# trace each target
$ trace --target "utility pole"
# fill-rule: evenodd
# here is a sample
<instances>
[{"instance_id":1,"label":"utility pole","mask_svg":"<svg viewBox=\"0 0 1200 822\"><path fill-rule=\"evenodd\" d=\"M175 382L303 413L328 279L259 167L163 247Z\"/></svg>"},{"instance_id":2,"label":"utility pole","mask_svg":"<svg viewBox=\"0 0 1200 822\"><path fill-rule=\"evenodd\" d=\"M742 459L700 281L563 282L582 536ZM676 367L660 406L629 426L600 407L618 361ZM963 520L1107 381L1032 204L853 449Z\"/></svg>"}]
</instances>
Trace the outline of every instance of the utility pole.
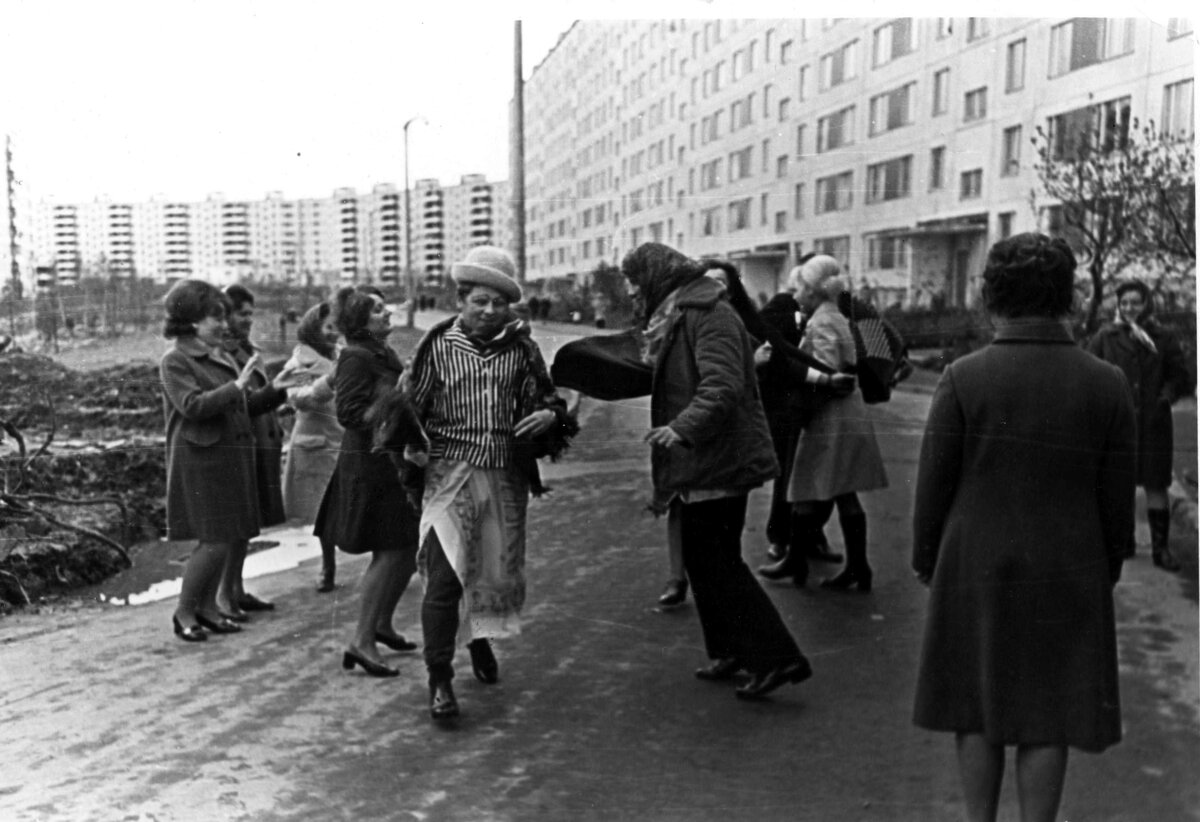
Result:
<instances>
[{"instance_id":1,"label":"utility pole","mask_svg":"<svg viewBox=\"0 0 1200 822\"><path fill-rule=\"evenodd\" d=\"M10 334L15 339L17 335L15 316L15 304L21 293L18 237L16 223L17 212L15 203L16 189L16 179L13 163L12 141L10 135L6 135L5 146L7 221L9 243L11 278L9 300Z\"/></svg>"},{"instance_id":2,"label":"utility pole","mask_svg":"<svg viewBox=\"0 0 1200 822\"><path fill-rule=\"evenodd\" d=\"M417 297L417 278L412 267L411 242L411 199L409 175L408 128L420 117L412 117L403 124L404 153L405 222L404 226L405 246L405 266L408 296L407 319L406 327L410 329L415 328L415 316Z\"/></svg>"},{"instance_id":3,"label":"utility pole","mask_svg":"<svg viewBox=\"0 0 1200 822\"><path fill-rule=\"evenodd\" d=\"M513 250L518 282L525 282L526 276L525 198L524 121L523 88L522 28L520 19L514 22L514 85L511 157L510 161L512 185L512 206L514 222L514 246Z\"/></svg>"}]
</instances>

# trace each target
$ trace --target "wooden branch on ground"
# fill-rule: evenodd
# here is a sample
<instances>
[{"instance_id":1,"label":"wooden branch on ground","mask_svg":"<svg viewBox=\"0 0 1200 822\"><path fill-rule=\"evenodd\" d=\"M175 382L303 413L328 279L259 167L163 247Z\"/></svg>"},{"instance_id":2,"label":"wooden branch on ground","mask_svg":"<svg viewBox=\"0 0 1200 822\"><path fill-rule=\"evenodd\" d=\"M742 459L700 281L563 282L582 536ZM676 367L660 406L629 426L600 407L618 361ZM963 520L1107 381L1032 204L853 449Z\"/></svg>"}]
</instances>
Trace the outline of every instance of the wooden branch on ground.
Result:
<instances>
[{"instance_id":1,"label":"wooden branch on ground","mask_svg":"<svg viewBox=\"0 0 1200 822\"><path fill-rule=\"evenodd\" d=\"M13 583L21 595L26 605L32 604L30 597L17 576L7 571L0 569L0 575L11 579Z\"/></svg>"}]
</instances>

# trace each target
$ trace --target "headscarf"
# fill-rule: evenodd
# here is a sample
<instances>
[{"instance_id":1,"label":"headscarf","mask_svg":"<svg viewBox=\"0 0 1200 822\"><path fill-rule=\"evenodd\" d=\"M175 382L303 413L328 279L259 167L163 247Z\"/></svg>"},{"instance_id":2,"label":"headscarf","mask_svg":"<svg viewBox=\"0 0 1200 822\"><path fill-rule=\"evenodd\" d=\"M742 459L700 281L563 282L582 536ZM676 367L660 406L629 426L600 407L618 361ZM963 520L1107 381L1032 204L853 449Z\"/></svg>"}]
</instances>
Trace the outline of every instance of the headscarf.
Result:
<instances>
[{"instance_id":1,"label":"headscarf","mask_svg":"<svg viewBox=\"0 0 1200 822\"><path fill-rule=\"evenodd\" d=\"M644 326L667 297L681 287L703 276L705 269L701 264L664 244L651 242L642 244L627 254L622 263L622 270L626 278L638 288L639 293L636 301L639 305L638 320Z\"/></svg>"}]
</instances>

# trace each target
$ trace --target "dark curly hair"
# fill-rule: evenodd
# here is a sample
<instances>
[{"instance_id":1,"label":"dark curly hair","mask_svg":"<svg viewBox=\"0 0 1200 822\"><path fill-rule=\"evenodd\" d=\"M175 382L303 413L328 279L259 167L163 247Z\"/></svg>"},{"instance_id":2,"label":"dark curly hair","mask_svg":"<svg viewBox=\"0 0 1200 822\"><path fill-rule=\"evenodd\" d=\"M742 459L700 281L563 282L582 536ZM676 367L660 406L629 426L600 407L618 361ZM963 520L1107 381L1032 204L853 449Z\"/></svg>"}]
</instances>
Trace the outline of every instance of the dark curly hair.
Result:
<instances>
[{"instance_id":1,"label":"dark curly hair","mask_svg":"<svg viewBox=\"0 0 1200 822\"><path fill-rule=\"evenodd\" d=\"M196 332L196 323L207 317L226 317L230 309L229 301L217 287L203 281L191 279L183 279L173 285L163 299L166 315L163 332L164 337L170 338L194 336Z\"/></svg>"},{"instance_id":2,"label":"dark curly hair","mask_svg":"<svg viewBox=\"0 0 1200 822\"><path fill-rule=\"evenodd\" d=\"M1070 313L1073 305L1076 258L1070 247L1064 240L1037 233L1021 233L997 242L990 250L983 276L982 296L985 308L994 315L1007 318L1030 317L1060 318Z\"/></svg>"},{"instance_id":3,"label":"dark curly hair","mask_svg":"<svg viewBox=\"0 0 1200 822\"><path fill-rule=\"evenodd\" d=\"M1140 317L1134 318L1139 322L1150 318L1154 312L1154 304L1153 295L1150 288L1143 282L1136 280L1130 280L1122 283L1116 287L1114 297L1119 302L1123 295L1129 292L1134 291L1138 292L1142 297L1145 306Z\"/></svg>"},{"instance_id":4,"label":"dark curly hair","mask_svg":"<svg viewBox=\"0 0 1200 822\"><path fill-rule=\"evenodd\" d=\"M255 305L255 299L252 293L244 286L239 283L234 283L225 287L224 294L232 304L234 310L238 310L245 305Z\"/></svg>"},{"instance_id":5,"label":"dark curly hair","mask_svg":"<svg viewBox=\"0 0 1200 822\"><path fill-rule=\"evenodd\" d=\"M335 300L336 324L339 330L347 340L360 340L368 338L367 326L374 303L369 297L374 296L385 299L383 294L378 288L369 285L345 286L337 292Z\"/></svg>"},{"instance_id":6,"label":"dark curly hair","mask_svg":"<svg viewBox=\"0 0 1200 822\"><path fill-rule=\"evenodd\" d=\"M319 354L328 359L332 359L334 352L334 346L327 342L322 332L322 326L333 310L331 305L327 302L322 302L307 310L298 325L296 334L298 341L312 348Z\"/></svg>"}]
</instances>

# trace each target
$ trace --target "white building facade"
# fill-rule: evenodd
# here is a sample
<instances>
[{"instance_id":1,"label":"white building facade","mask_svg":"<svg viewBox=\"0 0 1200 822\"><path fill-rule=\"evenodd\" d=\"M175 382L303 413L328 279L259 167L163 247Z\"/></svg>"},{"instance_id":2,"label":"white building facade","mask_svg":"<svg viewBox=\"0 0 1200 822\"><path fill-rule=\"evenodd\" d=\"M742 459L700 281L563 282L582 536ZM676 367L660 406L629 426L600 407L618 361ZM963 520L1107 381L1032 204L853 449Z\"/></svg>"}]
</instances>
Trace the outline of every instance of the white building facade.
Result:
<instances>
[{"instance_id":1,"label":"white building facade","mask_svg":"<svg viewBox=\"0 0 1200 822\"><path fill-rule=\"evenodd\" d=\"M1176 17L1165 26L1146 19L897 18L839 19L577 21L534 71L526 86L527 272L531 278L587 272L648 240L664 241L695 257L718 256L740 264L752 295L775 293L798 256L810 251L830 253L845 263L857 287L873 289L880 304L968 303L989 244L1012 233L1047 228L1045 203L1037 198L1031 139L1038 129L1059 131L1085 120L1128 129L1131 117L1194 133L1194 33L1190 20Z\"/></svg>"}]
</instances>

